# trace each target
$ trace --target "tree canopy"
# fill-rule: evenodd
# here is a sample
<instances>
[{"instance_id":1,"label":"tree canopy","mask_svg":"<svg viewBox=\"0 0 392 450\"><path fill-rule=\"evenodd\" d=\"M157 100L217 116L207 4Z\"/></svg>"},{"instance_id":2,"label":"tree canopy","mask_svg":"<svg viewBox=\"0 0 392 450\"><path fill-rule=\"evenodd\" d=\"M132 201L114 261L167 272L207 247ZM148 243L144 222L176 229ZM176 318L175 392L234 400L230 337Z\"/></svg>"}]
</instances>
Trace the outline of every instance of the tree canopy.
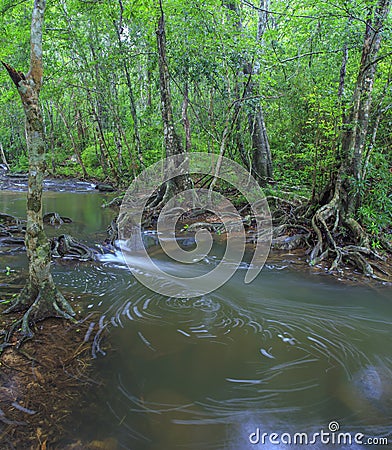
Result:
<instances>
[{"instance_id":1,"label":"tree canopy","mask_svg":"<svg viewBox=\"0 0 392 450\"><path fill-rule=\"evenodd\" d=\"M325 188L337 166L345 124L355 90L366 28L382 1L364 0L327 2L288 0L284 2L236 0L217 2L167 0L162 3L165 16L167 57L170 79L174 122L184 147L190 151L219 152L226 127L227 143L225 149L227 155L249 168L255 158L249 114L256 106L262 108L273 164L273 181L283 189L296 187L301 194L317 196ZM156 32L160 12L158 1L112 1L54 0L48 2L44 33L44 50L45 72L41 101L46 129L48 166L54 174L92 177L126 183L146 166L165 155L160 102L159 70ZM364 150L366 169L360 188L362 198L356 214L369 232L376 235L389 227L391 216L391 122L392 118L391 69L391 19L389 11L382 26L382 41L374 63L376 68L368 128ZM0 74L0 118L1 140L5 155L13 170L27 170L27 161L23 119L16 94L4 69ZM23 71L28 57L30 1L2 0L0 4L1 22L0 59ZM245 89L251 81L253 89Z\"/></svg>"}]
</instances>

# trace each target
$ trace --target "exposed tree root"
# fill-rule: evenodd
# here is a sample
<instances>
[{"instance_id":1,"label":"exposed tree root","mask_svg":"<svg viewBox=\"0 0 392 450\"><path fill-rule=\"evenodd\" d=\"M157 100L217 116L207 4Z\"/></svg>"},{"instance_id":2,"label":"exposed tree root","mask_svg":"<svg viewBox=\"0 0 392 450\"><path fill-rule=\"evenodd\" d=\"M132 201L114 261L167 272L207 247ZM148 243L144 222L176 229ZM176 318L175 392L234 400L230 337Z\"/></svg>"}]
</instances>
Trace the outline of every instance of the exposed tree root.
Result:
<instances>
[{"instance_id":1,"label":"exposed tree root","mask_svg":"<svg viewBox=\"0 0 392 450\"><path fill-rule=\"evenodd\" d=\"M344 213L341 184L338 182L331 193L327 196L328 202L317 209L311 202L301 204L277 197L271 196L269 198L273 212L274 238L281 236L287 236L289 230L299 230L306 233L306 242L311 249L309 257L309 264L313 266L325 261L330 261L329 272L341 272L343 266L347 263L358 269L365 275L380 281L391 281L391 275L384 266L376 262L386 260L371 248L369 236L357 221L351 217L347 217ZM383 239L381 244L385 250L392 252L392 246L387 240ZM298 245L303 245L303 240L298 240Z\"/></svg>"},{"instance_id":2,"label":"exposed tree root","mask_svg":"<svg viewBox=\"0 0 392 450\"><path fill-rule=\"evenodd\" d=\"M150 202L146 205L151 215L158 215L160 210L177 194L191 188L193 185L192 180L188 176L184 175L179 175L162 184L161 188L157 191L156 195L152 195Z\"/></svg>"},{"instance_id":3,"label":"exposed tree root","mask_svg":"<svg viewBox=\"0 0 392 450\"><path fill-rule=\"evenodd\" d=\"M57 289L52 280L43 285L38 288L33 286L32 282L28 282L10 307L4 311L4 314L22 311L26 310L22 318L13 324L6 334L2 347L9 345L11 337L15 331L20 330L22 337L18 344L19 347L26 339L32 338L34 334L29 326L48 317L53 317L74 320L75 313L70 305L61 293Z\"/></svg>"},{"instance_id":4,"label":"exposed tree root","mask_svg":"<svg viewBox=\"0 0 392 450\"><path fill-rule=\"evenodd\" d=\"M288 230L292 229L299 230L303 231L305 235L309 238L311 234L311 230L309 228L299 224L292 224L286 223L274 228L273 233L274 238L283 234Z\"/></svg>"},{"instance_id":5,"label":"exposed tree root","mask_svg":"<svg viewBox=\"0 0 392 450\"><path fill-rule=\"evenodd\" d=\"M294 201L286 199L285 199L275 196L270 195L266 197L266 199L270 204L273 200L276 204L282 205L280 204L286 204L294 208L294 207L299 206L297 205L301 202L298 200Z\"/></svg>"},{"instance_id":6,"label":"exposed tree root","mask_svg":"<svg viewBox=\"0 0 392 450\"><path fill-rule=\"evenodd\" d=\"M51 252L52 256L59 257L64 257L76 259L83 261L93 260L95 259L95 255L94 251L84 244L76 240L70 235L65 234L60 236L57 238L51 238Z\"/></svg>"},{"instance_id":7,"label":"exposed tree root","mask_svg":"<svg viewBox=\"0 0 392 450\"><path fill-rule=\"evenodd\" d=\"M13 226L11 225L17 226L21 224L21 220L14 216L8 214L2 213L0 213L0 223L3 227L4 225L9 226Z\"/></svg>"},{"instance_id":8,"label":"exposed tree root","mask_svg":"<svg viewBox=\"0 0 392 450\"><path fill-rule=\"evenodd\" d=\"M184 183L181 176L168 180L161 186L156 195L151 197L151 201L148 204L148 209L154 213L160 210L167 204L169 200L175 196L175 193L181 191L181 189L177 184L176 179L183 183Z\"/></svg>"},{"instance_id":9,"label":"exposed tree root","mask_svg":"<svg viewBox=\"0 0 392 450\"><path fill-rule=\"evenodd\" d=\"M359 268L364 275L371 277L380 281L390 281L375 274L373 266L378 267L373 264L372 260L383 259L379 254L370 248L369 239L367 234L356 220L352 218L341 217L341 210L339 202L339 196L335 194L331 201L327 204L318 209L312 218L312 226L317 236L317 240L310 255L309 261L310 265L315 265L332 256L334 258L329 270L331 271L341 271L341 266L346 262L351 263L355 268ZM353 244L346 245L338 244L336 241L338 227L343 227L351 232Z\"/></svg>"},{"instance_id":10,"label":"exposed tree root","mask_svg":"<svg viewBox=\"0 0 392 450\"><path fill-rule=\"evenodd\" d=\"M71 223L72 221L73 220L67 217L60 216L60 214L56 212L50 212L43 215L43 222L50 225L55 226L59 226L65 223Z\"/></svg>"},{"instance_id":11,"label":"exposed tree root","mask_svg":"<svg viewBox=\"0 0 392 450\"><path fill-rule=\"evenodd\" d=\"M381 264L387 260L372 248L369 236L361 226L359 222L345 213L345 206L348 195L345 191L339 178L334 186L330 186L319 198L322 206L318 206L312 201L302 202L303 198L289 199L271 195L267 197L272 212L273 232L273 237L276 242L275 248L283 248L290 251L300 247L309 249L308 263L313 266L328 261L329 271L341 273L344 267L348 264L359 270L365 275L377 280L390 282L392 277L387 264ZM226 229L222 222L206 221L204 216L207 210L197 209L190 212L184 212L181 221L187 223L186 231L195 231L203 227L215 233L220 233ZM145 220L144 226L153 227L155 218L159 215L159 210L173 194L172 188L166 184L152 199L144 216ZM251 205L245 204L239 211L243 219L243 225L251 229L257 219L251 213ZM111 243L118 237L117 225L114 221L109 230ZM384 238L379 238L381 245L387 252L392 253L392 243ZM263 231L255 229L256 233L251 234L259 239L263 239ZM173 211L173 216L178 217L181 212L174 208L168 215ZM226 222L226 226L230 229L230 224ZM233 225L238 226L237 221Z\"/></svg>"},{"instance_id":12,"label":"exposed tree root","mask_svg":"<svg viewBox=\"0 0 392 450\"><path fill-rule=\"evenodd\" d=\"M33 450L76 448L65 443L76 440L77 431L67 425L73 411L84 408L91 413L95 409L83 404L84 393L90 388L93 393L101 381L95 374L93 378L93 367L91 363L91 343L83 339L92 319L91 315L86 322L73 325L68 322L50 319L40 326L34 341L26 341L20 350L14 344L0 356L1 360L0 383L1 388L0 405L1 449L35 449ZM90 446L89 442L83 442L77 448L116 448L104 446ZM8 326L11 326L13 317L8 316L4 318ZM69 434L64 430L69 429Z\"/></svg>"},{"instance_id":13,"label":"exposed tree root","mask_svg":"<svg viewBox=\"0 0 392 450\"><path fill-rule=\"evenodd\" d=\"M217 223L207 222L193 222L187 229L187 231L196 231L202 229L206 229L213 232L217 232L223 230L224 230L224 226L222 222Z\"/></svg>"},{"instance_id":14,"label":"exposed tree root","mask_svg":"<svg viewBox=\"0 0 392 450\"><path fill-rule=\"evenodd\" d=\"M107 203L102 204L102 208L117 208L121 206L124 196L124 194L119 195L121 196L116 197Z\"/></svg>"}]
</instances>

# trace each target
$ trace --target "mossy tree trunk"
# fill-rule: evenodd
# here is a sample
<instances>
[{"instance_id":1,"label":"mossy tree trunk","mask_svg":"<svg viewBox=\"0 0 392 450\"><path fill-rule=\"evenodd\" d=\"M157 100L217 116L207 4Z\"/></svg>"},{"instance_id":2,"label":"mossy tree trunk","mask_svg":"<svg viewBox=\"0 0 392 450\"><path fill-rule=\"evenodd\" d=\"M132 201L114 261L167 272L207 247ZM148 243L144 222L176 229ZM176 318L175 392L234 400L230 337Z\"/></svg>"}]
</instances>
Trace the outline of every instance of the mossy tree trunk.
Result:
<instances>
[{"instance_id":1,"label":"mossy tree trunk","mask_svg":"<svg viewBox=\"0 0 392 450\"><path fill-rule=\"evenodd\" d=\"M51 316L70 318L75 314L71 307L56 287L50 272L51 256L50 242L47 238L43 227L42 208L42 198L43 180L46 170L44 125L39 100L39 95L42 83L43 68L42 61L42 32L46 0L35 0L33 9L31 27L31 42L30 69L27 75L17 71L9 65L3 62L3 64L17 88L21 98L26 118L25 127L29 161L29 174L27 200L27 220L25 241L29 265L29 276L26 285L14 303L6 312L28 310L18 324L22 323L22 333L26 336L32 335L29 325L38 320Z\"/></svg>"},{"instance_id":2,"label":"mossy tree trunk","mask_svg":"<svg viewBox=\"0 0 392 450\"><path fill-rule=\"evenodd\" d=\"M343 134L341 154L343 166L346 161L350 162L344 168L347 182L345 187L351 194L348 200L347 207L347 212L354 216L360 204L364 178L363 165L366 147L369 144L368 133L372 102L372 94L376 73L377 64L384 24L388 16L391 6L391 0L380 0L369 11L367 19L362 52L355 90L352 101L352 105L347 125Z\"/></svg>"}]
</instances>

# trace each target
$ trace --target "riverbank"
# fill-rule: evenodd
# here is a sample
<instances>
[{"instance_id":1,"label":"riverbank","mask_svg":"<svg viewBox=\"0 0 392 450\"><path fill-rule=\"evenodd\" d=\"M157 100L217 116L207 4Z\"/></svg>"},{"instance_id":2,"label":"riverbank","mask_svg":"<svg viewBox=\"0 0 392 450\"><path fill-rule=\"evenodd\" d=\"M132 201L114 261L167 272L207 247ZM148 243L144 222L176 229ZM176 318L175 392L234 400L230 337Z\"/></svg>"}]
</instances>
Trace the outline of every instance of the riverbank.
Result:
<instances>
[{"instance_id":1,"label":"riverbank","mask_svg":"<svg viewBox=\"0 0 392 450\"><path fill-rule=\"evenodd\" d=\"M94 450L102 449L113 450L117 448L116 442L108 438L107 442L97 441L83 442L67 428L70 416L77 410L82 410L86 393L99 389L100 383L94 373L93 361L91 347L94 336L90 327L91 322L94 318L92 314L87 315L79 310L77 323L56 319L50 319L37 323L34 327L34 339L25 342L19 349L17 344L20 337L17 332L13 336L9 347L5 348L0 357L0 440L2 450L44 450L48 449L75 450L89 449ZM23 276L11 277L1 277L0 294L2 299L10 298L19 291ZM8 303L0 304L1 332L6 332L16 320L20 318L20 314L2 314Z\"/></svg>"},{"instance_id":2,"label":"riverbank","mask_svg":"<svg viewBox=\"0 0 392 450\"><path fill-rule=\"evenodd\" d=\"M327 258L314 265L308 263L311 246L309 240L312 233L303 226L290 225L286 226L273 226L270 252L267 259L266 264L272 261L279 263L287 261L291 264L301 268L300 270L317 275L321 274L332 276L340 281L344 281L348 283L363 283L388 284L392 283L392 254L386 251L382 251L378 254L370 255L377 261L373 261L374 277L366 275L355 266L348 264L342 265L337 269L331 269L332 260ZM181 219L179 228L187 233L204 228L214 233L221 240L225 235L223 225L215 215L204 213L195 217L186 216ZM248 205L241 205L237 208L242 212L241 214L245 229L248 252L252 252L256 245L258 232L256 222L250 217ZM272 215L277 211L272 209Z\"/></svg>"},{"instance_id":3,"label":"riverbank","mask_svg":"<svg viewBox=\"0 0 392 450\"><path fill-rule=\"evenodd\" d=\"M295 251L306 264L314 241L314 233L311 227L289 223L279 224L280 217L290 215L293 205L297 207L307 199L294 192L285 192L285 199L271 195L267 196L272 214L272 219L274 226L271 250L274 259L285 253ZM330 270L333 259L325 259L318 264L314 266L314 272L323 272L348 281L362 279L366 282L370 279L388 283L392 282L392 260L391 253L377 246L377 237L374 237L374 252L370 257L375 260L372 264L375 276L362 276L357 264L350 264L340 265L339 270ZM98 192L96 180L84 181L73 178L49 178L44 180L44 190L48 192L81 193L91 193ZM192 228L196 231L204 226L216 235L225 235L218 218L212 214L201 213L196 215L192 212L179 220L188 233ZM236 192L229 191L223 193L236 207L242 216L247 239L250 244L257 239L257 231L255 227L255 221L252 217L252 212L247 204L242 203ZM20 174L15 176L11 174L0 165L0 189L11 192L23 192L27 190L27 175ZM114 212L118 212L123 196L116 197L115 193L104 191L99 191L102 196L101 206L113 206ZM159 211L146 216L146 228L153 229L156 223ZM75 234L74 239L79 240L81 236ZM381 258L373 258L377 253ZM102 241L93 243L101 245ZM114 240L111 234L108 239ZM64 212L59 210L59 215Z\"/></svg>"}]
</instances>

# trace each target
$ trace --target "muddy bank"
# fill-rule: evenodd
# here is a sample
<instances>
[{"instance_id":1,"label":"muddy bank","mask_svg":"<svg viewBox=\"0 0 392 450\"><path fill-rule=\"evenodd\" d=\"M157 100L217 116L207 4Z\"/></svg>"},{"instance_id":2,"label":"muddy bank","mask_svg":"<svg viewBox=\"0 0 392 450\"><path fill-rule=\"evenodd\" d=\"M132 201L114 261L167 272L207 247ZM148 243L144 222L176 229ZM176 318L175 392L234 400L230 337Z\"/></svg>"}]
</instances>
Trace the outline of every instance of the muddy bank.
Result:
<instances>
[{"instance_id":1,"label":"muddy bank","mask_svg":"<svg viewBox=\"0 0 392 450\"><path fill-rule=\"evenodd\" d=\"M34 339L26 342L18 349L18 332L13 337L10 347L6 348L0 356L0 449L5 450L18 449L22 450L67 449L117 449L116 442L108 437L107 441L83 442L76 436L70 434L69 419L76 409L83 408L83 399L85 394L99 389L100 382L94 374L93 360L91 349L91 340L95 337L89 328L93 317L91 313L84 321L73 323L58 319L48 319L35 325L34 330ZM22 283L22 277L18 275L14 277L8 282L2 277L0 285L0 296L3 301L11 300L12 296L20 290ZM21 314L5 315L1 314L8 304L3 302L0 306L0 332L4 333Z\"/></svg>"},{"instance_id":2,"label":"muddy bank","mask_svg":"<svg viewBox=\"0 0 392 450\"><path fill-rule=\"evenodd\" d=\"M80 396L79 392L83 385L88 385L90 368L89 357L89 346L81 339L74 326L55 319L44 322L36 327L36 335L34 341L26 343L19 351L14 348L7 348L1 357L1 398L0 402L2 414L1 421L2 448L19 449L40 448L45 442L54 444L63 433L64 422Z\"/></svg>"},{"instance_id":3,"label":"muddy bank","mask_svg":"<svg viewBox=\"0 0 392 450\"><path fill-rule=\"evenodd\" d=\"M0 357L1 370L0 377L0 446L2 450L15 449L21 450L68 449L117 449L116 442L109 437L100 441L84 442L73 434L69 426L69 418L76 410L83 409L86 392L93 392L100 389L100 382L94 377L91 353L91 342L85 342L84 337L88 327L83 324L73 324L59 319L49 319L35 326L35 340L25 343L19 351L14 347L6 349Z\"/></svg>"}]
</instances>

